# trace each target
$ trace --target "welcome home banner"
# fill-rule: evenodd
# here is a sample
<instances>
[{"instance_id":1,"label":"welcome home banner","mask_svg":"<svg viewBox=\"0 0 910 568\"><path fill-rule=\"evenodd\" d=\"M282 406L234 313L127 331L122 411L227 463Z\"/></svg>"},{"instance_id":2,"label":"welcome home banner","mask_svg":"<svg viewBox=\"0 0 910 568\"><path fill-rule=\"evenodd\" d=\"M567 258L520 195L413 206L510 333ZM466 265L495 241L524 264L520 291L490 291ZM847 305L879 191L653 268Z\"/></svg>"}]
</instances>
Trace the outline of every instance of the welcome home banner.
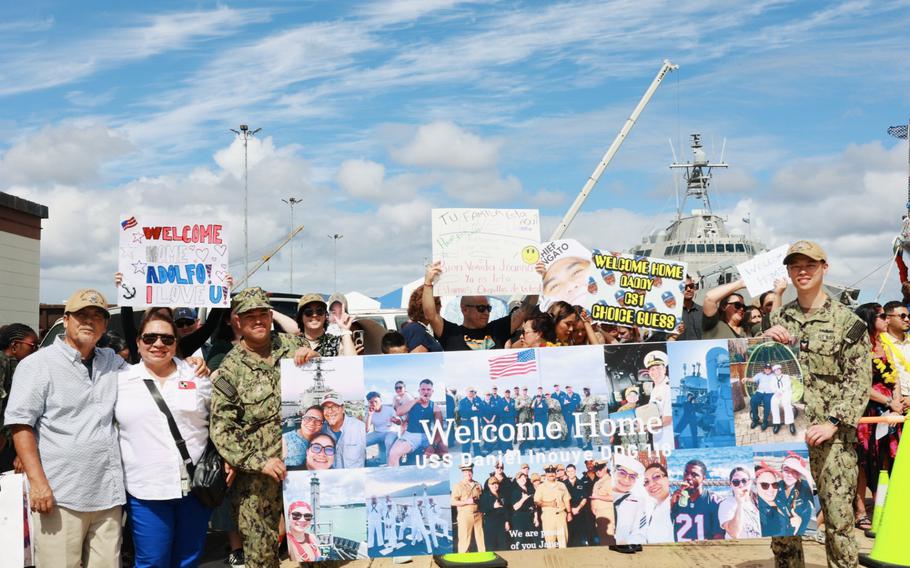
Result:
<instances>
[{"instance_id":1,"label":"welcome home banner","mask_svg":"<svg viewBox=\"0 0 910 568\"><path fill-rule=\"evenodd\" d=\"M122 282L117 292L118 305L138 307L157 306L184 307L224 307L230 304L228 277L229 255L223 223L203 218L174 218L124 214L119 225L119 270L122 274Z\"/></svg>"},{"instance_id":2,"label":"welcome home banner","mask_svg":"<svg viewBox=\"0 0 910 568\"><path fill-rule=\"evenodd\" d=\"M471 351L320 359L301 368L286 360L282 368L283 453L289 472L283 489L291 555L300 561L444 553L469 550L522 550L634 543L647 544L805 534L815 529L814 483L808 468L802 376L794 353L786 346L760 340L718 340L488 351Z\"/></svg>"}]
</instances>

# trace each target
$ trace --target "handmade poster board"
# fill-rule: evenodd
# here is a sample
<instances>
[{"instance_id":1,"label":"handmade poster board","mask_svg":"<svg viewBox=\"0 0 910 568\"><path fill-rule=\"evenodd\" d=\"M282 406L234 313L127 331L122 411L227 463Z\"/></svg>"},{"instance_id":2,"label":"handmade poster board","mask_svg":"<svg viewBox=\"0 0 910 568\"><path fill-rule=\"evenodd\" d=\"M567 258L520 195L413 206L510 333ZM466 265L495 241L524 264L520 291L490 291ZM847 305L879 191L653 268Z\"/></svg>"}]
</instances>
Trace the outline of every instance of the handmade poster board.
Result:
<instances>
[{"instance_id":1,"label":"handmade poster board","mask_svg":"<svg viewBox=\"0 0 910 568\"><path fill-rule=\"evenodd\" d=\"M540 277L534 268L539 258L540 228L538 211L529 209L432 209L432 238L433 260L443 262L443 273L435 285L434 294L441 296L535 294L540 292Z\"/></svg>"},{"instance_id":2,"label":"handmade poster board","mask_svg":"<svg viewBox=\"0 0 910 568\"><path fill-rule=\"evenodd\" d=\"M686 264L657 258L637 256L588 248L572 238L542 243L540 257L546 269L543 277L541 307L546 310L554 301L559 300L584 307L595 321L615 325L642 328L671 333L681 323L682 305Z\"/></svg>"},{"instance_id":3,"label":"handmade poster board","mask_svg":"<svg viewBox=\"0 0 910 568\"><path fill-rule=\"evenodd\" d=\"M344 433L333 455L359 451L365 466L337 468L330 460L314 459L333 443L324 437L313 439L320 451L303 448L308 460L303 469L289 470L283 491L293 546L319 560L447 553L457 551L531 550L558 547L646 544L807 534L814 529L815 506L805 444L788 430L752 429L741 411L743 393L734 394L757 361L783 364L789 380L801 382L801 373L790 352L740 340L700 341L366 356L334 375L308 368L312 378L302 390L298 380L283 380L283 431L305 440L309 431L340 430ZM345 424L321 425L314 422L313 396L344 401ZM564 493L571 509L586 501L570 519L552 506ZM522 354L504 375L500 359L516 352ZM342 377L349 375L363 392L356 397ZM321 367L338 370L339 358L324 358ZM788 402L801 417L803 402L790 398ZM297 376L284 362L285 374ZM333 398L334 388L347 390ZM565 481L546 480L559 474ZM808 496L794 501L793 494Z\"/></svg>"},{"instance_id":4,"label":"handmade poster board","mask_svg":"<svg viewBox=\"0 0 910 568\"><path fill-rule=\"evenodd\" d=\"M737 265L737 269L745 283L749 294L753 297L759 297L763 292L774 289L774 281L778 279L788 280L787 269L783 264L783 260L790 245L783 245L770 251L760 254L745 262Z\"/></svg>"},{"instance_id":5,"label":"handmade poster board","mask_svg":"<svg viewBox=\"0 0 910 568\"><path fill-rule=\"evenodd\" d=\"M229 249L223 224L209 219L180 219L126 214L121 219L119 230L119 270L123 277L117 292L118 305L137 307L158 306L181 307L228 307L230 302L230 291L228 285Z\"/></svg>"}]
</instances>

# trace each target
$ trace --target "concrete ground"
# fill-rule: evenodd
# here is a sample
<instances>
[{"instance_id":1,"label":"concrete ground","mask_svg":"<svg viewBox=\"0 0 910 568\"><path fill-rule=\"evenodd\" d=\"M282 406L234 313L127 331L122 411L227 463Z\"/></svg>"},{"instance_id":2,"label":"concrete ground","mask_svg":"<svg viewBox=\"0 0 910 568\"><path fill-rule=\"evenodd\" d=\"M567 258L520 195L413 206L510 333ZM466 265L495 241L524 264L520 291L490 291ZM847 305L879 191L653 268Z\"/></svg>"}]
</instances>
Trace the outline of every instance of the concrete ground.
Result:
<instances>
[{"instance_id":1,"label":"concrete ground","mask_svg":"<svg viewBox=\"0 0 910 568\"><path fill-rule=\"evenodd\" d=\"M770 539L757 539L731 542L717 541L695 544L646 545L643 552L633 555L628 555L612 552L604 547L573 548L555 551L500 552L501 556L514 568L582 568L612 566L683 566L690 568L773 568L774 564L770 549ZM206 561L200 565L206 568L225 568L224 540L213 534L207 547ZM392 559L372 559L347 562L333 562L319 563L317 567L376 568L393 568ZM803 542L807 568L822 568L826 566L824 546L810 541ZM414 556L412 562L401 566L416 568L433 568L435 564L430 556ZM869 552L874 541L863 536L862 531L857 530L856 534L860 547L860 552ZM293 568L299 565L290 561L284 561L281 568Z\"/></svg>"}]
</instances>

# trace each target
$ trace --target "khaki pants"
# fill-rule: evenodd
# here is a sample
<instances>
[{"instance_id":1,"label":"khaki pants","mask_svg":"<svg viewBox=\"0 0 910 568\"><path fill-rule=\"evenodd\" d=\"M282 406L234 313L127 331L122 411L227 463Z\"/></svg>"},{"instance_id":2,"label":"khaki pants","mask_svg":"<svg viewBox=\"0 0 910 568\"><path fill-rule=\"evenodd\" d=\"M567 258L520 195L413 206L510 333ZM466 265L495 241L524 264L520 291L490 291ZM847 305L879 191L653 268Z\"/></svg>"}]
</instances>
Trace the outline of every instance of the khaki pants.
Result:
<instances>
[{"instance_id":1,"label":"khaki pants","mask_svg":"<svg viewBox=\"0 0 910 568\"><path fill-rule=\"evenodd\" d=\"M541 516L544 539L547 548L552 548L555 542L559 548L566 548L567 544L567 525L565 512L552 507L543 507Z\"/></svg>"},{"instance_id":2,"label":"khaki pants","mask_svg":"<svg viewBox=\"0 0 910 568\"><path fill-rule=\"evenodd\" d=\"M121 506L99 511L81 512L55 506L50 513L33 515L35 527L36 568L119 568L122 530L122 510Z\"/></svg>"},{"instance_id":3,"label":"khaki pants","mask_svg":"<svg viewBox=\"0 0 910 568\"><path fill-rule=\"evenodd\" d=\"M465 511L463 512L459 510L457 514L458 530L458 552L461 553L467 552L470 545L472 532L476 542L477 552L484 552L486 551L482 525L482 516L479 512Z\"/></svg>"}]
</instances>

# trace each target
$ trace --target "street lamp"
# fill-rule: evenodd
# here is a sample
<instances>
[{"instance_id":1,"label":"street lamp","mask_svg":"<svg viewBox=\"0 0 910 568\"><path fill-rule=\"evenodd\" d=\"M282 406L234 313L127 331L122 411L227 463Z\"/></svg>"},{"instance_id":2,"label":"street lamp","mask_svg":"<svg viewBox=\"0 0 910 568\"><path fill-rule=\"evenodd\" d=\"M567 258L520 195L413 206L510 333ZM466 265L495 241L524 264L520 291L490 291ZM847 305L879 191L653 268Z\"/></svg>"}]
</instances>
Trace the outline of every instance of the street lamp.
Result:
<instances>
[{"instance_id":1,"label":"street lamp","mask_svg":"<svg viewBox=\"0 0 910 568\"><path fill-rule=\"evenodd\" d=\"M244 146L244 208L244 278L245 282L249 271L248 223L248 138L261 131L261 127L251 131L247 124L240 124L240 130L229 129L238 136L242 137Z\"/></svg>"},{"instance_id":2,"label":"street lamp","mask_svg":"<svg viewBox=\"0 0 910 568\"><path fill-rule=\"evenodd\" d=\"M295 228L294 221L294 206L302 202L302 200L295 197L290 197L286 199L281 200L290 207L290 222L292 234ZM294 289L294 266L293 243L290 243L290 292L293 293Z\"/></svg>"},{"instance_id":3,"label":"street lamp","mask_svg":"<svg viewBox=\"0 0 910 568\"><path fill-rule=\"evenodd\" d=\"M332 234L327 237L333 240L333 246L334 268L334 277L333 292L337 292L337 241L344 236L340 234Z\"/></svg>"}]
</instances>

